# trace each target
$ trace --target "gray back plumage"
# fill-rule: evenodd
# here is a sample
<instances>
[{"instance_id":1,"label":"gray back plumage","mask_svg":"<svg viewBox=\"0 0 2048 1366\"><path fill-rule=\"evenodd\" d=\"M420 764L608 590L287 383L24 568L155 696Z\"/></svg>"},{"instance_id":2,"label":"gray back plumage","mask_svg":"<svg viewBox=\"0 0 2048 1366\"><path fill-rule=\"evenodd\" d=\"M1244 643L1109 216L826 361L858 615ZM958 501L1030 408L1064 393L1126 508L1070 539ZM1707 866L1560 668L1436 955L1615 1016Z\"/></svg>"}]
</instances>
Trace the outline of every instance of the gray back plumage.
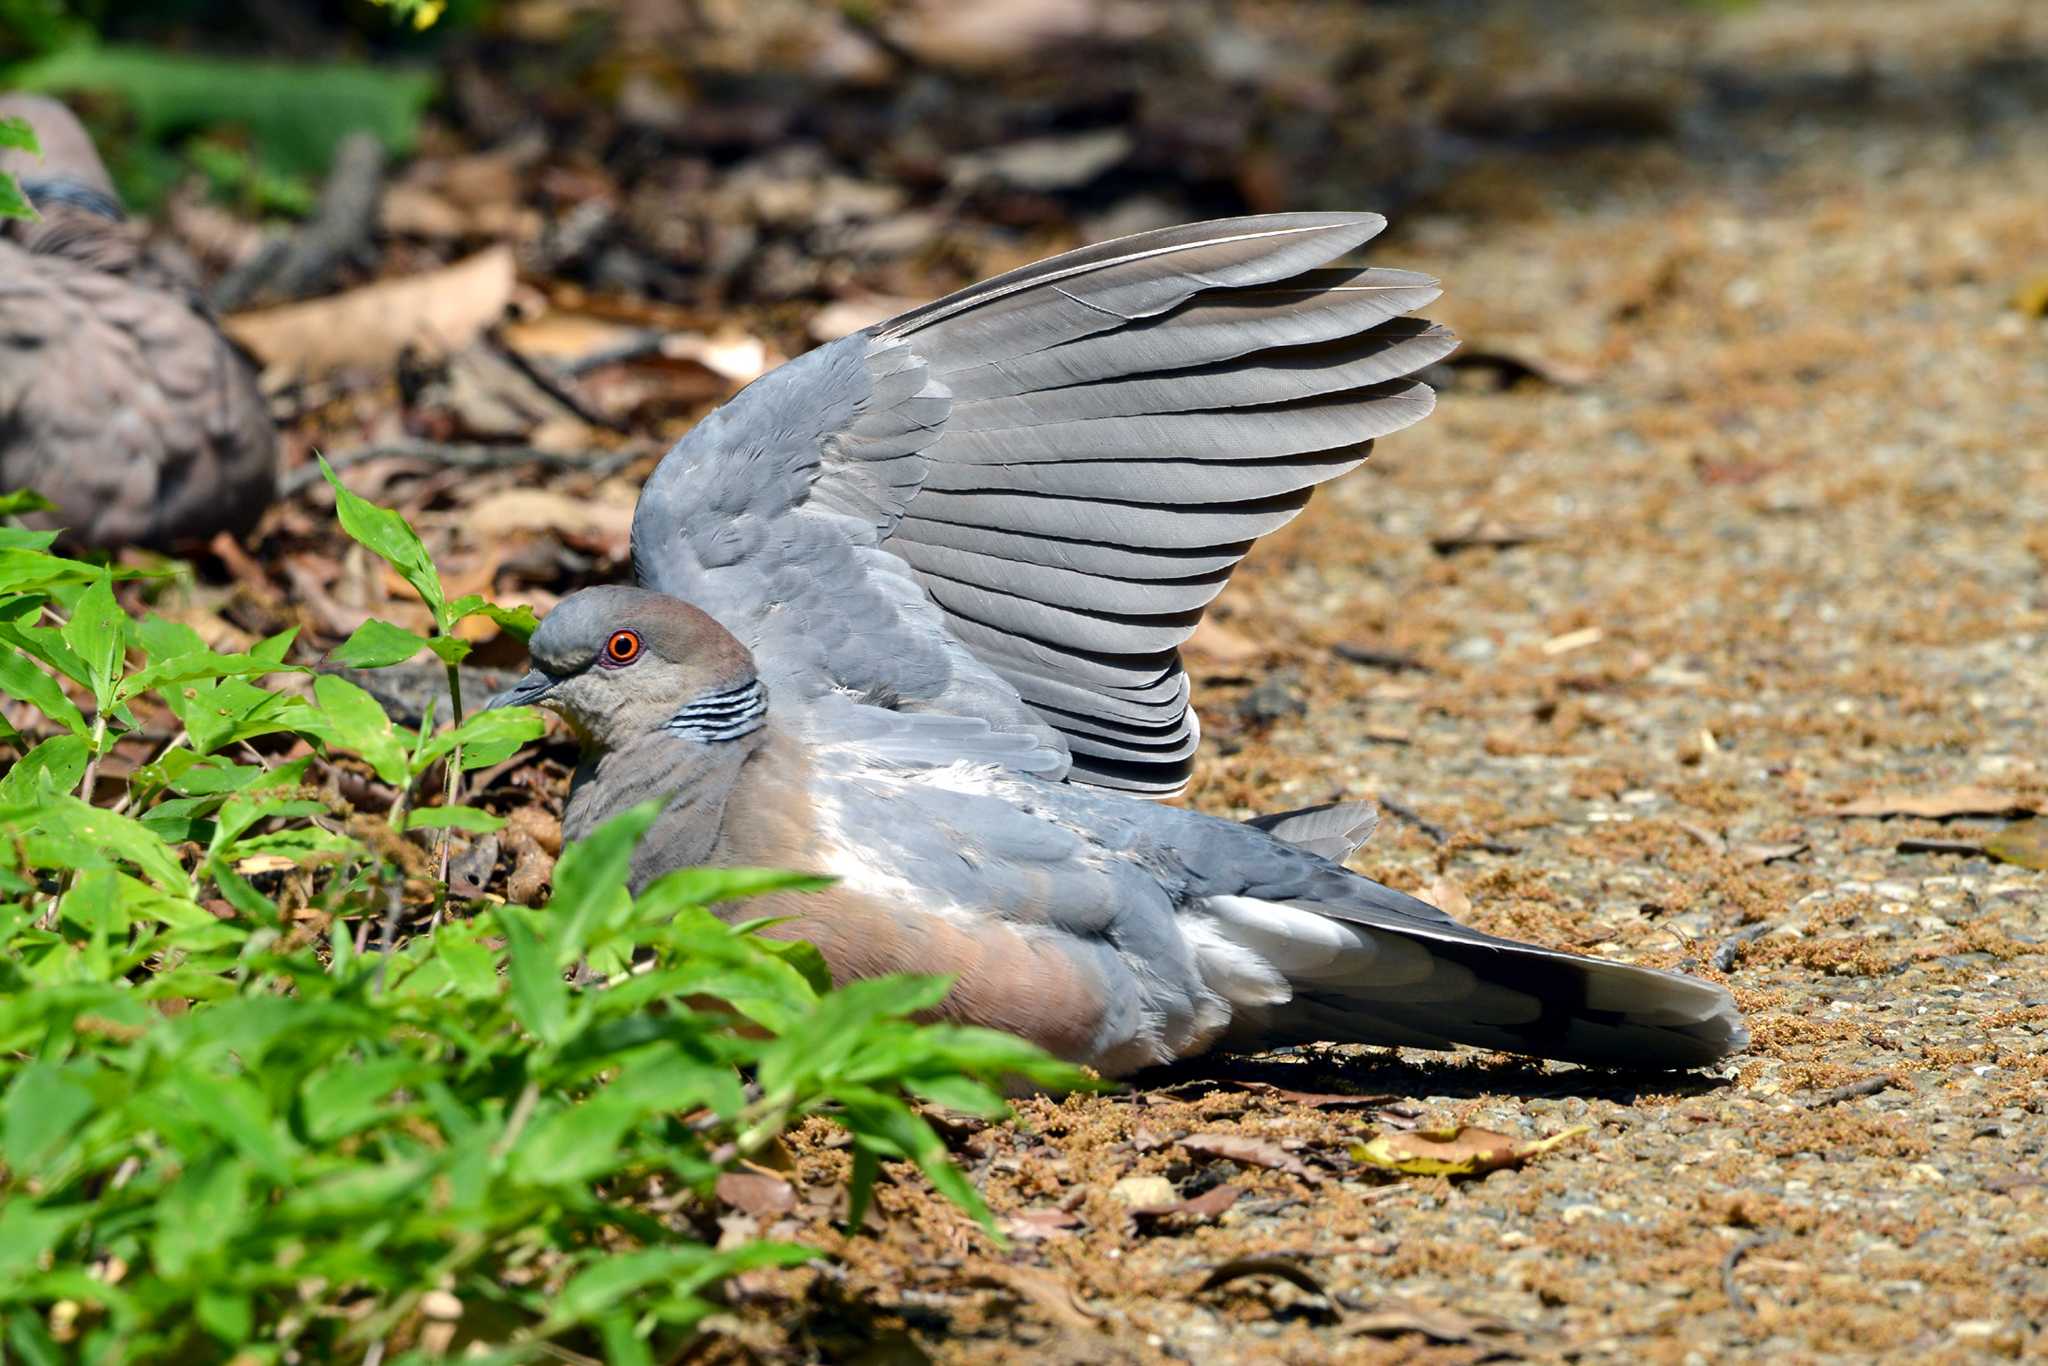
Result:
<instances>
[{"instance_id":1,"label":"gray back plumage","mask_svg":"<svg viewBox=\"0 0 2048 1366\"><path fill-rule=\"evenodd\" d=\"M901 755L989 760L1043 776L1163 793L1185 782L1199 733L1177 652L1252 541L1298 514L1316 484L1358 465L1374 439L1426 416L1433 397L1412 375L1455 345L1445 330L1400 315L1437 297L1433 280L1398 270L1330 267L1384 226L1371 214L1286 214L1190 225L1089 247L997 277L820 349L762 378L682 440L650 480L634 520L634 558L642 584L700 603L752 648L778 701L821 737L865 734Z\"/></svg>"}]
</instances>

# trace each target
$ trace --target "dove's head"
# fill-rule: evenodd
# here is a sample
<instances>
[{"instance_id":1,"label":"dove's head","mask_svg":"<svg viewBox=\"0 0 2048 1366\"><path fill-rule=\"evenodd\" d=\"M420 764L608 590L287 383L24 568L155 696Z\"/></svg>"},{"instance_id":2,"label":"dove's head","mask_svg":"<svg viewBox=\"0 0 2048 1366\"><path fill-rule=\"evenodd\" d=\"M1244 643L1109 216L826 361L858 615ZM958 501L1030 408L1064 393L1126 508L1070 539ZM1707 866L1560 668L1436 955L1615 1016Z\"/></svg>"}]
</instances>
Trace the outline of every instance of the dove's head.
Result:
<instances>
[{"instance_id":1,"label":"dove's head","mask_svg":"<svg viewBox=\"0 0 2048 1366\"><path fill-rule=\"evenodd\" d=\"M513 687L491 699L490 706L537 705L556 711L570 723L587 749L606 751L656 734L705 745L731 741L760 729L765 717L766 697L748 650L706 613L679 599L641 589L609 586L585 589L566 598L547 615L528 644L534 668Z\"/></svg>"}]
</instances>

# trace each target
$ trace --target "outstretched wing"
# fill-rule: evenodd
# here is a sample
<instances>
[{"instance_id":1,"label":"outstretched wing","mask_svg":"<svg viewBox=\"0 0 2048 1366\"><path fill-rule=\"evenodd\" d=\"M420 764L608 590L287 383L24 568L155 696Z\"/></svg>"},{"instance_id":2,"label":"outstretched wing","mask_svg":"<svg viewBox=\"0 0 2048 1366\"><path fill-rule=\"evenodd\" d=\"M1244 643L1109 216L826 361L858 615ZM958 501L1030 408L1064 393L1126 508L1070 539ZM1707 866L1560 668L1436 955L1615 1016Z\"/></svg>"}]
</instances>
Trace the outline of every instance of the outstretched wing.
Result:
<instances>
[{"instance_id":1,"label":"outstretched wing","mask_svg":"<svg viewBox=\"0 0 2048 1366\"><path fill-rule=\"evenodd\" d=\"M1437 297L1434 281L1404 271L1327 267L1381 230L1377 214L1287 214L1191 225L1086 248L996 278L810 353L760 380L680 442L649 483L634 524L635 561L644 584L693 600L750 643L772 684L819 702L978 718L1028 751L1025 768L1105 785L1169 792L1185 781L1199 733L1176 652L1254 539L1291 519L1317 484L1362 462L1374 438L1424 417L1433 397L1411 374L1452 349L1448 332L1400 315Z\"/></svg>"}]
</instances>

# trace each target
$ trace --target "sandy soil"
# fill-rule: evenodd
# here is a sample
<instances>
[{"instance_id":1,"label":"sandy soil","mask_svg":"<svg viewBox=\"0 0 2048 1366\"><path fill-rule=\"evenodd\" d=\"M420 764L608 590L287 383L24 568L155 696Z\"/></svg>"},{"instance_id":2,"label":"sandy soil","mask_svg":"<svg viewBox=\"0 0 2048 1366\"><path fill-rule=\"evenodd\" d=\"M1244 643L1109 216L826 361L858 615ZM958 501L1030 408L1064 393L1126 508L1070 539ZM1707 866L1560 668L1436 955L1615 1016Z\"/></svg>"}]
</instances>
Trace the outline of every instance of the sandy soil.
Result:
<instances>
[{"instance_id":1,"label":"sandy soil","mask_svg":"<svg viewBox=\"0 0 2048 1366\"><path fill-rule=\"evenodd\" d=\"M1725 972L1755 1031L1751 1051L1719 1075L1630 1080L1477 1056L1338 1049L1202 1066L1114 1096L1026 1103L1019 1128L962 1135L959 1148L1015 1239L1002 1250L910 1179L882 1190L878 1228L849 1241L816 1205L771 1228L843 1250L844 1270L746 1281L700 1358L1004 1361L1599 1359L1620 1361L1962 1359L2048 1352L2048 1125L2041 1114L2048 1022L2048 874L1969 855L1898 852L1901 839L1975 840L2004 820L1841 817L1841 801L1987 787L2016 809L2048 805L2048 327L2013 301L2048 270L2047 16L2022 3L1930 6L1760 5L1698 24L1616 22L1574 60L1685 69L1717 91L1675 140L1468 168L1391 234L1377 259L1440 273L1449 291L1434 315L1514 365L1457 370L1432 421L1392 440L1248 562L1192 656L1210 739L1192 803L1233 816L1342 795L1377 795L1392 813L1354 866L1451 902L1486 928L1646 963ZM1591 1131L1522 1167L1470 1181L1384 1177L1352 1161L1350 1145L1383 1127L1459 1121L1535 1138L1582 1124ZM1111 1187L1131 1175L1164 1175L1184 1197L1229 1183L1242 1194L1223 1214L1135 1219ZM1189 1153L1181 1137L1215 1132L1270 1138L1293 1150L1312 1179ZM1325 1293L1260 1274L1201 1291L1205 1276L1246 1258L1285 1258ZM845 1166L821 1129L794 1146L796 1169L823 1191ZM1349 662L1339 645L1411 657L1414 669ZM1317 1105L1270 1088L1390 1099ZM1520 543L1436 549L1457 536Z\"/></svg>"}]
</instances>

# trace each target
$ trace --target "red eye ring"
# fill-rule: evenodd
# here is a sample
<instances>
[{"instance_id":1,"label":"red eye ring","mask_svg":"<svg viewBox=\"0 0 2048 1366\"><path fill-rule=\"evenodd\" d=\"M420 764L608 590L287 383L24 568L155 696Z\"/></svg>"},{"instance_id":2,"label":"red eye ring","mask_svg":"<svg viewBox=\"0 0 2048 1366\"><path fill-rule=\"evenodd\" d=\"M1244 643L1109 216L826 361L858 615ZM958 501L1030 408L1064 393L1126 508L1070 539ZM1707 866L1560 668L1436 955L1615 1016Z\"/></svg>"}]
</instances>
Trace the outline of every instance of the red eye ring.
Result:
<instances>
[{"instance_id":1,"label":"red eye ring","mask_svg":"<svg viewBox=\"0 0 2048 1366\"><path fill-rule=\"evenodd\" d=\"M642 654L643 644L639 633L629 630L619 630L610 635L600 656L600 663L610 667L622 667L632 663Z\"/></svg>"}]
</instances>

